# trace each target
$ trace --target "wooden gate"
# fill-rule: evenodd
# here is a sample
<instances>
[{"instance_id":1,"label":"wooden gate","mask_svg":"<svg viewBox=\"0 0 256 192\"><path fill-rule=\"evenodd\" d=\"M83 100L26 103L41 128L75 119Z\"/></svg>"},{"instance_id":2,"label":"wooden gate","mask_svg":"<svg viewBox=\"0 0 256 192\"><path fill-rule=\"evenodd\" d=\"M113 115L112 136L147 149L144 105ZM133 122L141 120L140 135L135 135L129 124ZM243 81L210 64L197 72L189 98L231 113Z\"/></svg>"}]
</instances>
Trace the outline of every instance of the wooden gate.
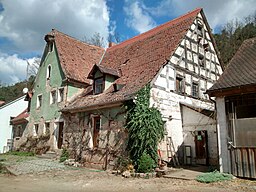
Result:
<instances>
[{"instance_id":1,"label":"wooden gate","mask_svg":"<svg viewBox=\"0 0 256 192\"><path fill-rule=\"evenodd\" d=\"M231 163L231 173L234 175L239 177L252 178L256 179L256 147L235 147L235 149L232 145L230 149Z\"/></svg>"}]
</instances>

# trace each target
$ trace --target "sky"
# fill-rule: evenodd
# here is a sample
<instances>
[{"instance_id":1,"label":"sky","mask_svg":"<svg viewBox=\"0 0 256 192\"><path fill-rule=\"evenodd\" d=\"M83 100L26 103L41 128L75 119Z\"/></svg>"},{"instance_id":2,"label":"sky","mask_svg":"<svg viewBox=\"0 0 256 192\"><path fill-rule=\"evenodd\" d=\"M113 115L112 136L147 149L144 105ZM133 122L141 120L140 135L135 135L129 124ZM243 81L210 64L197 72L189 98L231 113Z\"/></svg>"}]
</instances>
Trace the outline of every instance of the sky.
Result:
<instances>
[{"instance_id":1,"label":"sky","mask_svg":"<svg viewBox=\"0 0 256 192\"><path fill-rule=\"evenodd\" d=\"M10 85L26 79L27 62L32 63L35 58L41 57L45 44L44 35L51 31L53 28L81 40L85 37L90 37L97 32L107 41L109 34L117 34L119 38L123 41L153 28L199 7L202 7L207 18L208 22L215 33L224 25L229 21L236 19L241 20L248 15L256 13L256 0L0 0L0 83L6 85Z\"/></svg>"}]
</instances>

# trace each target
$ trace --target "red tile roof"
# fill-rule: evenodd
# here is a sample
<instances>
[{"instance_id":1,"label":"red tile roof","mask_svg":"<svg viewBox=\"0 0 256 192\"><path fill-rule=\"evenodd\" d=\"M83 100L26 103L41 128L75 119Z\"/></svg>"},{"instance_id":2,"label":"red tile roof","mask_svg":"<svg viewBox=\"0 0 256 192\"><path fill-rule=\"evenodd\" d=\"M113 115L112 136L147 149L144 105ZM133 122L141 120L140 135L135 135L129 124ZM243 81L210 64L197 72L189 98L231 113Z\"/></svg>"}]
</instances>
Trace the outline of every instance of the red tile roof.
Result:
<instances>
[{"instance_id":1,"label":"red tile roof","mask_svg":"<svg viewBox=\"0 0 256 192\"><path fill-rule=\"evenodd\" d=\"M10 123L15 124L17 124L28 121L25 119L30 116L29 115L29 114L27 109L24 110L24 111L10 121L12 122Z\"/></svg>"},{"instance_id":2,"label":"red tile roof","mask_svg":"<svg viewBox=\"0 0 256 192\"><path fill-rule=\"evenodd\" d=\"M62 67L64 73L68 79L73 80L84 83L84 82L89 83L89 81L87 78L88 74L90 71L93 65L99 63L100 60L104 52L103 48L85 43L78 40L58 31L54 29L47 35L51 35L54 36L54 39L60 63Z\"/></svg>"},{"instance_id":3,"label":"red tile roof","mask_svg":"<svg viewBox=\"0 0 256 192\"><path fill-rule=\"evenodd\" d=\"M140 89L152 80L163 66L168 63L172 55L183 39L196 17L203 9L199 8L153 29L135 37L107 49L100 65L106 68L121 71L122 76L114 82L125 86L117 92L113 92L113 87L102 94L82 97L77 99L63 110L73 110L95 106L104 105L108 103L112 103L129 99Z\"/></svg>"},{"instance_id":4,"label":"red tile roof","mask_svg":"<svg viewBox=\"0 0 256 192\"><path fill-rule=\"evenodd\" d=\"M242 87L256 85L256 38L245 40L230 62L226 69L214 85L208 90L207 89L207 93L211 95L215 93L216 92L222 92L226 90L241 88Z\"/></svg>"}]
</instances>

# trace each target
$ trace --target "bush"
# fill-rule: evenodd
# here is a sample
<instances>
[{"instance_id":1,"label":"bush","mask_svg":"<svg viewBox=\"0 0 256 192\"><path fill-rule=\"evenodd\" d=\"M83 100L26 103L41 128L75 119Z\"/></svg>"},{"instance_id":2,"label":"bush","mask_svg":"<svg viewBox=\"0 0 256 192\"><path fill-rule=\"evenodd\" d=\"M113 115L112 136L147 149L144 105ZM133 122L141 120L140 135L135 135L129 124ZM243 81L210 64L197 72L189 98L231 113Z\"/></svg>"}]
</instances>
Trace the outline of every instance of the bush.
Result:
<instances>
[{"instance_id":1,"label":"bush","mask_svg":"<svg viewBox=\"0 0 256 192\"><path fill-rule=\"evenodd\" d=\"M155 167L155 162L145 151L140 158L138 162L138 167L136 171L136 172L143 173L148 173L153 171Z\"/></svg>"},{"instance_id":2,"label":"bush","mask_svg":"<svg viewBox=\"0 0 256 192\"><path fill-rule=\"evenodd\" d=\"M221 173L217 171L212 171L214 172L205 173L200 175L196 177L196 180L203 183L210 183L220 181L230 180L234 177L230 174Z\"/></svg>"},{"instance_id":3,"label":"bush","mask_svg":"<svg viewBox=\"0 0 256 192\"><path fill-rule=\"evenodd\" d=\"M24 156L34 156L34 153L32 152L18 151L10 151L5 154L9 155Z\"/></svg>"},{"instance_id":4,"label":"bush","mask_svg":"<svg viewBox=\"0 0 256 192\"><path fill-rule=\"evenodd\" d=\"M62 151L62 153L60 157L60 160L58 161L63 162L68 159L69 159L69 153L67 149L65 147Z\"/></svg>"}]
</instances>

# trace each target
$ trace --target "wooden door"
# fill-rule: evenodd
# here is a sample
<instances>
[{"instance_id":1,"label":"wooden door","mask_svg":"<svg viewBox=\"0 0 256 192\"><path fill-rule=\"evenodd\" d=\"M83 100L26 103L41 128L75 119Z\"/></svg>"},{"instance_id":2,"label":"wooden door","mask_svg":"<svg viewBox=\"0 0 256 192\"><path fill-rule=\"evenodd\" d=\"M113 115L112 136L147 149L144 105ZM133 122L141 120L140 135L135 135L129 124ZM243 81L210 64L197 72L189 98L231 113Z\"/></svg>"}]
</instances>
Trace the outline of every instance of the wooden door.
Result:
<instances>
[{"instance_id":1,"label":"wooden door","mask_svg":"<svg viewBox=\"0 0 256 192\"><path fill-rule=\"evenodd\" d=\"M100 117L98 116L96 117L94 117L93 120L93 147L98 147L99 143L99 139L100 123Z\"/></svg>"},{"instance_id":2,"label":"wooden door","mask_svg":"<svg viewBox=\"0 0 256 192\"><path fill-rule=\"evenodd\" d=\"M196 158L199 163L200 164L204 164L208 165L209 164L208 149L208 138L207 131L205 130L201 131L197 131L195 137L195 146L196 154Z\"/></svg>"},{"instance_id":3,"label":"wooden door","mask_svg":"<svg viewBox=\"0 0 256 192\"><path fill-rule=\"evenodd\" d=\"M58 133L58 142L57 143L58 149L61 149L63 142L63 132L64 122L59 122Z\"/></svg>"}]
</instances>

